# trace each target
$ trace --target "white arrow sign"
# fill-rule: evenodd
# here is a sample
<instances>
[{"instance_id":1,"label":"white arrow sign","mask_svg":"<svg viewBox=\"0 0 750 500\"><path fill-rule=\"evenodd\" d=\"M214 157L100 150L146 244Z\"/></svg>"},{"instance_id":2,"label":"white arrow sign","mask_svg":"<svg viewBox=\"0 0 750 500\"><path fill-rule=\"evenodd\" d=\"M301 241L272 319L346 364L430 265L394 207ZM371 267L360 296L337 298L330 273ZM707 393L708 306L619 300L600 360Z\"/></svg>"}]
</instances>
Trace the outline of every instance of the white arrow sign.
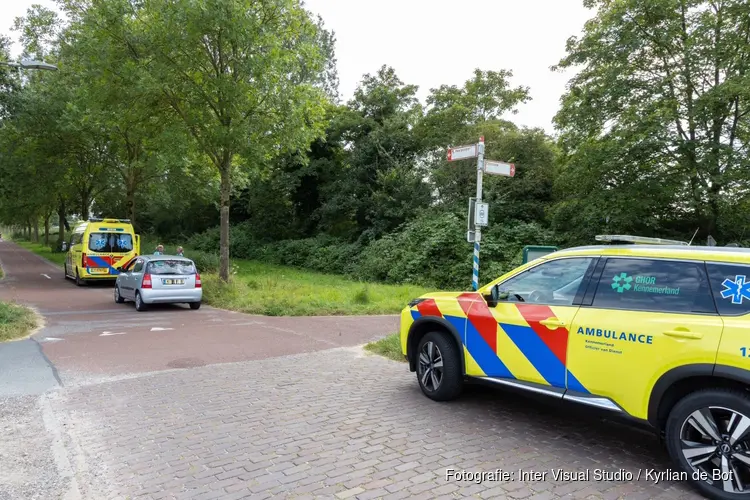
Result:
<instances>
[{"instance_id":1,"label":"white arrow sign","mask_svg":"<svg viewBox=\"0 0 750 500\"><path fill-rule=\"evenodd\" d=\"M486 160L484 163L484 169L485 173L493 175L497 175L513 177L515 174L515 165L511 163L500 162L498 161Z\"/></svg>"},{"instance_id":2,"label":"white arrow sign","mask_svg":"<svg viewBox=\"0 0 750 500\"><path fill-rule=\"evenodd\" d=\"M470 158L474 158L478 156L477 144L472 145L461 146L453 148L449 148L447 154L447 161L455 161Z\"/></svg>"}]
</instances>

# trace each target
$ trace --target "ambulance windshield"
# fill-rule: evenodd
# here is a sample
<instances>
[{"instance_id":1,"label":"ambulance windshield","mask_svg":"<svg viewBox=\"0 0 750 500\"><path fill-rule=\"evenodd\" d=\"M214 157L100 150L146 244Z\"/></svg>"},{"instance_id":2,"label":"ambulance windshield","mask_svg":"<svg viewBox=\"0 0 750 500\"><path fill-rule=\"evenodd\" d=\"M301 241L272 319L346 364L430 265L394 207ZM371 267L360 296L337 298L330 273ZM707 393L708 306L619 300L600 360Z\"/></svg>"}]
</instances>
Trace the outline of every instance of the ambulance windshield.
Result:
<instances>
[{"instance_id":1,"label":"ambulance windshield","mask_svg":"<svg viewBox=\"0 0 750 500\"><path fill-rule=\"evenodd\" d=\"M110 253L126 253L133 250L132 234L113 233L91 233L89 237L89 242L88 247L91 252Z\"/></svg>"}]
</instances>

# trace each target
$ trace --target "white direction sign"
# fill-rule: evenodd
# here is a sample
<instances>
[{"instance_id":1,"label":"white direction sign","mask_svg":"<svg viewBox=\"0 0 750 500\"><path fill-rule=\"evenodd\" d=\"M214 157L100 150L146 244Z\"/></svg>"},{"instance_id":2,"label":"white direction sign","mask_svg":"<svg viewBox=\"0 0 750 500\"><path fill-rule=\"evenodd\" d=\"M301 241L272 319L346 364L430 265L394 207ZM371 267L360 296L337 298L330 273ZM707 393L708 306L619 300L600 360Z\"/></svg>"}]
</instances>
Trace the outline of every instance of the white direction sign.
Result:
<instances>
[{"instance_id":1,"label":"white direction sign","mask_svg":"<svg viewBox=\"0 0 750 500\"><path fill-rule=\"evenodd\" d=\"M461 146L453 148L449 148L447 154L447 161L455 161L470 158L474 158L478 156L478 149L476 144L471 145Z\"/></svg>"},{"instance_id":2,"label":"white direction sign","mask_svg":"<svg viewBox=\"0 0 750 500\"><path fill-rule=\"evenodd\" d=\"M497 175L513 177L515 174L515 165L511 163L499 162L500 161L485 160L484 165L484 169L485 173L493 175Z\"/></svg>"}]
</instances>

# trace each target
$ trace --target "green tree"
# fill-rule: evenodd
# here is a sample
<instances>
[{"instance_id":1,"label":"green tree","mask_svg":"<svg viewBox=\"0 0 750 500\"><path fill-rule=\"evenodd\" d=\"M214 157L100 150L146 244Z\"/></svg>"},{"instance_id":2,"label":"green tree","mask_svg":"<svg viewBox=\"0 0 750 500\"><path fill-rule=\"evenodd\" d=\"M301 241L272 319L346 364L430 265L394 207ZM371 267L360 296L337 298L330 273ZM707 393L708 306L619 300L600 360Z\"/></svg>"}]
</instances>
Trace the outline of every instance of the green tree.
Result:
<instances>
[{"instance_id":1,"label":"green tree","mask_svg":"<svg viewBox=\"0 0 750 500\"><path fill-rule=\"evenodd\" d=\"M365 75L352 100L337 115L329 132L339 139L346 153L326 184L320 188L322 203L316 214L323 230L333 235L352 239L364 235L368 238L376 238L398 227L417 210L428 205L430 201L429 187L424 181L424 171L419 161L423 147L413 131L422 116L422 108L416 97L417 87L401 81L391 67L383 66L374 74Z\"/></svg>"},{"instance_id":2,"label":"green tree","mask_svg":"<svg viewBox=\"0 0 750 500\"><path fill-rule=\"evenodd\" d=\"M139 22L133 43L141 42L133 52L139 62L147 66L152 90L158 94L184 124L202 152L207 155L220 176L220 278L227 281L229 274L229 214L232 183L239 166L262 166L269 157L306 147L322 133L325 95L320 76L326 69L325 51L321 44L320 28L296 0L270 0L259 2L248 0L182 0L176 1L148 0L137 6Z\"/></svg>"},{"instance_id":3,"label":"green tree","mask_svg":"<svg viewBox=\"0 0 750 500\"><path fill-rule=\"evenodd\" d=\"M723 214L733 211L747 196L747 153L750 104L750 42L750 4L742 0L586 0L586 6L598 8L597 16L588 22L581 37L568 40L567 53L558 68L581 67L581 71L573 77L556 118L565 157L560 172L560 193L563 197L555 212L558 225L584 227L593 232L607 223L618 230L677 232L687 237L698 226L703 236L716 232Z\"/></svg>"}]
</instances>

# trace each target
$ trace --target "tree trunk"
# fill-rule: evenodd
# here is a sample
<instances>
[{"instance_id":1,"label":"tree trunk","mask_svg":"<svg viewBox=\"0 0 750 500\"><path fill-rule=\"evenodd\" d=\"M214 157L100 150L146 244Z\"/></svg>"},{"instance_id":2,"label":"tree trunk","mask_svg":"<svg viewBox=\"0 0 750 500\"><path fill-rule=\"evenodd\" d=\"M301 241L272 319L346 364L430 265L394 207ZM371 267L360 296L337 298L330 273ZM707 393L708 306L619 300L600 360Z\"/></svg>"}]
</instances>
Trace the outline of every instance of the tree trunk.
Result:
<instances>
[{"instance_id":1,"label":"tree trunk","mask_svg":"<svg viewBox=\"0 0 750 500\"><path fill-rule=\"evenodd\" d=\"M49 247L49 240L50 220L50 216L49 214L45 214L44 221L44 242L45 246Z\"/></svg>"},{"instance_id":2,"label":"tree trunk","mask_svg":"<svg viewBox=\"0 0 750 500\"><path fill-rule=\"evenodd\" d=\"M34 233L34 241L35 243L39 243L39 223L38 218L35 218L33 225Z\"/></svg>"},{"instance_id":3,"label":"tree trunk","mask_svg":"<svg viewBox=\"0 0 750 500\"><path fill-rule=\"evenodd\" d=\"M231 185L231 168L229 160L225 160L220 171L221 180L220 187L220 264L219 277L222 281L227 282L229 278L229 218ZM231 156L227 155L226 158Z\"/></svg>"},{"instance_id":4,"label":"tree trunk","mask_svg":"<svg viewBox=\"0 0 750 500\"><path fill-rule=\"evenodd\" d=\"M130 219L130 222L134 228L136 223L135 218L136 214L135 191L135 182L129 182L127 187L126 198L127 215Z\"/></svg>"},{"instance_id":5,"label":"tree trunk","mask_svg":"<svg viewBox=\"0 0 750 500\"><path fill-rule=\"evenodd\" d=\"M61 200L58 206L57 212L58 216L59 224L59 231L58 235L57 248L61 250L62 245L65 240L65 203Z\"/></svg>"},{"instance_id":6,"label":"tree trunk","mask_svg":"<svg viewBox=\"0 0 750 500\"><path fill-rule=\"evenodd\" d=\"M81 205L80 210L81 220L86 222L89 218L90 191L87 189L80 191L80 201Z\"/></svg>"}]
</instances>

